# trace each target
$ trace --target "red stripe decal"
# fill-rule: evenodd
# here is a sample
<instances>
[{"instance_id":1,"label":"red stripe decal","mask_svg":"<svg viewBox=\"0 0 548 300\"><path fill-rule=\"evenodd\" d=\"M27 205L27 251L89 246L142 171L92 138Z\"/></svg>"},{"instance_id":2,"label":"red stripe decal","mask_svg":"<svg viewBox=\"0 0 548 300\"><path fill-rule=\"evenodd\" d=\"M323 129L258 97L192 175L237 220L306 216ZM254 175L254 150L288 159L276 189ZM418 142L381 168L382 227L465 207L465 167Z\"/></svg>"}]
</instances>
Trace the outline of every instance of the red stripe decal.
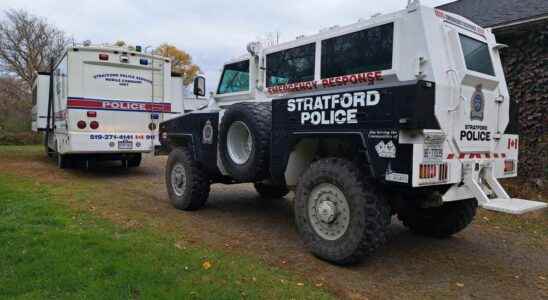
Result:
<instances>
[{"instance_id":1,"label":"red stripe decal","mask_svg":"<svg viewBox=\"0 0 548 300\"><path fill-rule=\"evenodd\" d=\"M465 158L465 154L464 153L460 153L459 158L460 159L464 159Z\"/></svg>"},{"instance_id":2,"label":"red stripe decal","mask_svg":"<svg viewBox=\"0 0 548 300\"><path fill-rule=\"evenodd\" d=\"M481 159L481 154L479 153L472 153L469 155L470 159L476 158Z\"/></svg>"},{"instance_id":3,"label":"red stripe decal","mask_svg":"<svg viewBox=\"0 0 548 300\"><path fill-rule=\"evenodd\" d=\"M67 102L67 107L70 108L83 109L106 110L134 111L139 112L158 112L167 113L171 112L171 104L169 103L138 102L130 101L123 101L101 100L91 99L69 98Z\"/></svg>"},{"instance_id":4,"label":"red stripe decal","mask_svg":"<svg viewBox=\"0 0 548 300\"><path fill-rule=\"evenodd\" d=\"M451 154L448 154L447 159L454 159L455 155L453 153L449 153Z\"/></svg>"}]
</instances>

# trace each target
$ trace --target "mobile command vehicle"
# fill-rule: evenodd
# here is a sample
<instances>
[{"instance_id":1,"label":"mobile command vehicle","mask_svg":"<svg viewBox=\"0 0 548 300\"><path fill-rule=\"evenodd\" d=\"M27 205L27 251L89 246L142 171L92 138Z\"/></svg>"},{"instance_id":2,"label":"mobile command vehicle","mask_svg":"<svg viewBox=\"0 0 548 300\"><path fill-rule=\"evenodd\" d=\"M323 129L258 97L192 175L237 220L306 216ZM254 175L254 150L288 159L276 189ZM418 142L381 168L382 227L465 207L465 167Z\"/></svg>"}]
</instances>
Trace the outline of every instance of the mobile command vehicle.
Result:
<instances>
[{"instance_id":1,"label":"mobile command vehicle","mask_svg":"<svg viewBox=\"0 0 548 300\"><path fill-rule=\"evenodd\" d=\"M252 182L259 194L265 197L284 197L290 189L295 191L294 212L296 226L307 247L318 257L339 264L352 263L371 253L384 243L391 216L396 215L414 232L435 237L447 237L464 229L474 218L478 204L487 209L516 214L544 208L544 203L511 198L497 180L517 176L519 136L504 133L509 121L509 96L499 56L501 45L496 42L493 34L462 17L412 2L404 11L374 17L345 27L333 27L290 42L267 47L254 43L248 45L249 56L226 63L213 103L208 107L160 124L160 137L164 153L169 153L166 171L166 182L169 196L175 207L185 210L202 208L208 197L210 184Z\"/></svg>"},{"instance_id":2,"label":"mobile command vehicle","mask_svg":"<svg viewBox=\"0 0 548 300\"><path fill-rule=\"evenodd\" d=\"M33 87L33 117L32 130L43 131L45 135L45 147L48 155L56 157L59 167L63 168L78 160L121 160L126 167L139 167L142 154L153 151L155 145L159 145L157 130L159 122L167 120L185 111L195 109L208 102L200 99L190 101L186 108L184 104L182 78L171 75L171 64L168 58L142 53L139 46L135 52L125 48L102 46L83 45L68 47L51 72L37 74Z\"/></svg>"}]
</instances>

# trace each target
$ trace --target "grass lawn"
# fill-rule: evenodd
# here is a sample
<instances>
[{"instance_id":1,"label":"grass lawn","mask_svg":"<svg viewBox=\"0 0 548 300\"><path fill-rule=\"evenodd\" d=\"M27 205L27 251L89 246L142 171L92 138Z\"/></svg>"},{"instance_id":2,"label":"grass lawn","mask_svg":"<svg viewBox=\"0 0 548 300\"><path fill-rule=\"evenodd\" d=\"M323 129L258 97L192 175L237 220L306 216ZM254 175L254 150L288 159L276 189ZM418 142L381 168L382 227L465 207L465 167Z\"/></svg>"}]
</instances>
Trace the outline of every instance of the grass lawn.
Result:
<instances>
[{"instance_id":1,"label":"grass lawn","mask_svg":"<svg viewBox=\"0 0 548 300\"><path fill-rule=\"evenodd\" d=\"M145 228L129 229L110 223L86 212L77 211L62 201L62 187L39 184L30 180L3 174L0 169L0 255L2 262L0 269L0 298L34 299L41 298L99 298L103 299L136 298L221 299L252 298L280 299L330 298L324 291L307 282L302 282L287 272L267 266L250 258L214 252L198 247L180 244L170 234L160 235ZM11 147L11 151L3 151L3 155L25 155ZM90 191L82 191L80 197L88 197Z\"/></svg>"}]
</instances>

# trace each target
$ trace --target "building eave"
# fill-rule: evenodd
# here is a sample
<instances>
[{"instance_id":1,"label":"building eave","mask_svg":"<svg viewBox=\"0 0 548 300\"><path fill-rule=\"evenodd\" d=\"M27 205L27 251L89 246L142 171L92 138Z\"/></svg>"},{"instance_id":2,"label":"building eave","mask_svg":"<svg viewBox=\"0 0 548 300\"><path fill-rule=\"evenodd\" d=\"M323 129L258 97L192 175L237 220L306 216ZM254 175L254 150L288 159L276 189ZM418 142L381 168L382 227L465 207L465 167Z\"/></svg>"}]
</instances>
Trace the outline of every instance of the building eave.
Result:
<instances>
[{"instance_id":1,"label":"building eave","mask_svg":"<svg viewBox=\"0 0 548 300\"><path fill-rule=\"evenodd\" d=\"M513 21L507 23L495 25L493 26L489 26L487 27L493 30L502 29L509 27L521 25L525 24L539 21L546 20L548 19L548 14L544 15L531 18Z\"/></svg>"}]
</instances>

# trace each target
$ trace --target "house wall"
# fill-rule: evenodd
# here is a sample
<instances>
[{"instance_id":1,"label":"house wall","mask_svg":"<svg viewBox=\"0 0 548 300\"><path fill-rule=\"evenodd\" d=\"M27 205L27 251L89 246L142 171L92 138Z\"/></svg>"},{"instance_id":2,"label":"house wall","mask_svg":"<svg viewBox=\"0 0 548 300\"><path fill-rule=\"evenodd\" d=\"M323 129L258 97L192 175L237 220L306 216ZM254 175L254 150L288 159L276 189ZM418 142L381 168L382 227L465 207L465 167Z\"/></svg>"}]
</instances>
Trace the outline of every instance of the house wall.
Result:
<instances>
[{"instance_id":1,"label":"house wall","mask_svg":"<svg viewBox=\"0 0 548 300\"><path fill-rule=\"evenodd\" d=\"M519 171L520 177L548 183L548 70L548 20L537 24L521 25L521 27L501 29L495 32L498 41L510 46L502 51L502 60L511 98L511 112L514 118L507 131L520 133L520 160Z\"/></svg>"}]
</instances>

